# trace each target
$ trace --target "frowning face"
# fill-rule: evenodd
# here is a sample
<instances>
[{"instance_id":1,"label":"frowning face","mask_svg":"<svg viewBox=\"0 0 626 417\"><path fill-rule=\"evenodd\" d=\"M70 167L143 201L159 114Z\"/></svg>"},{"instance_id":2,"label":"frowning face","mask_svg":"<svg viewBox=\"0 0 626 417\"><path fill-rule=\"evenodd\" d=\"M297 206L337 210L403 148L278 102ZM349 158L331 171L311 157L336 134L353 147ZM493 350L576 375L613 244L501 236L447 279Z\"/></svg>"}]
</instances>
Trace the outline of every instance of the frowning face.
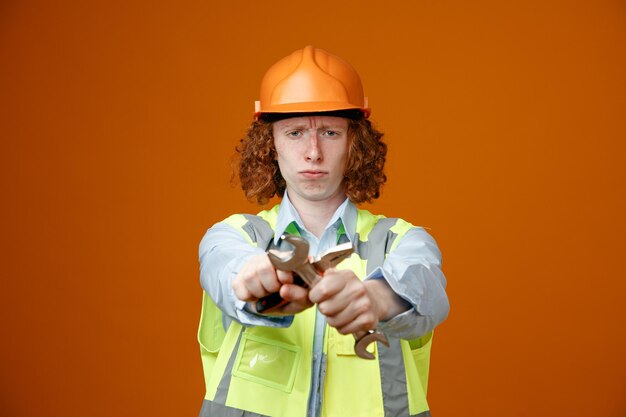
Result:
<instances>
[{"instance_id":1,"label":"frowning face","mask_svg":"<svg viewBox=\"0 0 626 417\"><path fill-rule=\"evenodd\" d=\"M345 199L342 183L348 155L348 119L330 116L306 116L279 120L273 124L273 132L278 164L282 175L286 182L287 191L291 199L303 199L309 201L317 201L340 202Z\"/></svg>"}]
</instances>

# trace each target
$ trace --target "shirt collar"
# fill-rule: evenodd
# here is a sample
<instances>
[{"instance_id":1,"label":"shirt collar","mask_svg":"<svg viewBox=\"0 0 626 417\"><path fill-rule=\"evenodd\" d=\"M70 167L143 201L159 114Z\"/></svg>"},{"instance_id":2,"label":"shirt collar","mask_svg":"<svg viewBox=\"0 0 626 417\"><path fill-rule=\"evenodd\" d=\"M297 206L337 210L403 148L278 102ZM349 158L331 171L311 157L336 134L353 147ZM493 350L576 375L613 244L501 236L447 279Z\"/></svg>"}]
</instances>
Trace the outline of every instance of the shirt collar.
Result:
<instances>
[{"instance_id":1,"label":"shirt collar","mask_svg":"<svg viewBox=\"0 0 626 417\"><path fill-rule=\"evenodd\" d=\"M356 223L358 211L355 205L347 198L344 202L338 207L326 226L325 230L335 225L339 228L342 226L349 240L353 243L356 231ZM295 222L300 231L305 229L303 222L297 211L289 199L287 192L286 190L284 196L280 204L275 228L274 243L278 244L281 236L283 235L291 223Z\"/></svg>"}]
</instances>

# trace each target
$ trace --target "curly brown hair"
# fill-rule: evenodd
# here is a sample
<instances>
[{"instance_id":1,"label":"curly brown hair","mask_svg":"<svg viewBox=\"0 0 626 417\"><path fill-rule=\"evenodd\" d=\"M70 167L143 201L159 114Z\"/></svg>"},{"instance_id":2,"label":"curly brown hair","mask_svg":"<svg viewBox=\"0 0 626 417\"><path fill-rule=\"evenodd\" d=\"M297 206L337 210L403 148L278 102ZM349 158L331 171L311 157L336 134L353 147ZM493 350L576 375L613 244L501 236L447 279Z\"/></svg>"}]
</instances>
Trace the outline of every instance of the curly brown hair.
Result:
<instances>
[{"instance_id":1,"label":"curly brown hair","mask_svg":"<svg viewBox=\"0 0 626 417\"><path fill-rule=\"evenodd\" d=\"M281 174L276 158L276 152L273 135L273 122L262 118L251 123L246 135L240 141L236 149L238 156L238 169L241 186L248 200L264 204L271 198L276 195L283 197L286 187L285 181ZM370 121L362 117L353 119L349 117L348 137L350 142L343 183L345 193L352 202L357 203L369 202L379 197L381 187L386 181L386 176L383 171L387 150L386 144L382 140L384 134L375 129Z\"/></svg>"}]
</instances>

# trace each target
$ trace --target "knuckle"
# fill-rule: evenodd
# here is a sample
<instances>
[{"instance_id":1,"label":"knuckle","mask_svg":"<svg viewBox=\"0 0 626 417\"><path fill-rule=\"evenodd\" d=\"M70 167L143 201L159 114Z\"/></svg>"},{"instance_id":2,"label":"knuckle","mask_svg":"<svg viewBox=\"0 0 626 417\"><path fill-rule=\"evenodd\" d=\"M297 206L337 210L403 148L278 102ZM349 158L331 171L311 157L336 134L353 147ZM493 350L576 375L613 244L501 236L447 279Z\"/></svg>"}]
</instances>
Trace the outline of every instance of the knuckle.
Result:
<instances>
[{"instance_id":1,"label":"knuckle","mask_svg":"<svg viewBox=\"0 0 626 417\"><path fill-rule=\"evenodd\" d=\"M318 285L317 292L318 298L323 299L325 299L329 297L330 296L330 292L326 286L324 285Z\"/></svg>"},{"instance_id":2,"label":"knuckle","mask_svg":"<svg viewBox=\"0 0 626 417\"><path fill-rule=\"evenodd\" d=\"M238 286L233 288L234 290L234 292L237 298L241 300L245 300L249 298L250 297L249 293L245 288Z\"/></svg>"},{"instance_id":3,"label":"knuckle","mask_svg":"<svg viewBox=\"0 0 626 417\"><path fill-rule=\"evenodd\" d=\"M330 310L327 305L326 303L322 303L318 304L318 310L324 315L328 317Z\"/></svg>"},{"instance_id":4,"label":"knuckle","mask_svg":"<svg viewBox=\"0 0 626 417\"><path fill-rule=\"evenodd\" d=\"M270 264L260 264L257 269L257 273L264 274L273 273L274 270Z\"/></svg>"},{"instance_id":5,"label":"knuckle","mask_svg":"<svg viewBox=\"0 0 626 417\"><path fill-rule=\"evenodd\" d=\"M330 326L335 328L339 331L340 324L336 319L330 318L326 320L328 321L328 323Z\"/></svg>"},{"instance_id":6,"label":"knuckle","mask_svg":"<svg viewBox=\"0 0 626 417\"><path fill-rule=\"evenodd\" d=\"M349 334L350 332L344 327L340 327L342 328L338 328L337 330L340 334L345 335Z\"/></svg>"},{"instance_id":7,"label":"knuckle","mask_svg":"<svg viewBox=\"0 0 626 417\"><path fill-rule=\"evenodd\" d=\"M235 293L239 293L243 291L245 288L244 282L241 280L234 280L231 285L231 287Z\"/></svg>"},{"instance_id":8,"label":"knuckle","mask_svg":"<svg viewBox=\"0 0 626 417\"><path fill-rule=\"evenodd\" d=\"M355 308L357 315L362 316L367 314L370 310L370 306L368 301L362 300L362 301L357 304L356 304Z\"/></svg>"},{"instance_id":9,"label":"knuckle","mask_svg":"<svg viewBox=\"0 0 626 417\"><path fill-rule=\"evenodd\" d=\"M270 292L276 292L280 290L281 286L279 282L277 281L270 281L265 285L265 289Z\"/></svg>"},{"instance_id":10,"label":"knuckle","mask_svg":"<svg viewBox=\"0 0 626 417\"><path fill-rule=\"evenodd\" d=\"M366 294L366 290L364 286L365 285L359 285L355 287L355 295L358 297L364 297Z\"/></svg>"},{"instance_id":11,"label":"knuckle","mask_svg":"<svg viewBox=\"0 0 626 417\"><path fill-rule=\"evenodd\" d=\"M247 284L253 281L255 275L250 273L245 273L240 276L242 282Z\"/></svg>"}]
</instances>

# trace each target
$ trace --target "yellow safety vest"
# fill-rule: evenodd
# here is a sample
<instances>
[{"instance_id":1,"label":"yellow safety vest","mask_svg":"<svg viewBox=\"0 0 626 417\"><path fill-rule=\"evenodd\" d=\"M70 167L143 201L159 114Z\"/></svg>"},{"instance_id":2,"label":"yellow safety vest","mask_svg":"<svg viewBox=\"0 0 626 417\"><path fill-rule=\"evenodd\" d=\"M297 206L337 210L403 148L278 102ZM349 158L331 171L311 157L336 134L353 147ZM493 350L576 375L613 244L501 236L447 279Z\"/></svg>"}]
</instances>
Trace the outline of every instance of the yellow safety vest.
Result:
<instances>
[{"instance_id":1,"label":"yellow safety vest","mask_svg":"<svg viewBox=\"0 0 626 417\"><path fill-rule=\"evenodd\" d=\"M205 292L198 338L200 344L206 387L206 394L200 416L271 416L306 417L311 381L312 350L316 311L312 308L296 315L292 324L288 328L246 327L233 321L227 330L223 329L221 312ZM350 335L342 335L327 324L324 339L325 375L322 379L323 388L322 417L430 416L426 399L432 332L413 340L389 338L390 348L380 345L373 346L376 360L364 360L354 354L354 338ZM403 220L374 215L364 210L359 210L356 224L355 255L339 264L338 269L351 269L361 280L382 263L387 254L394 250L401 238L412 226ZM270 210L260 212L257 216L239 214L229 217L226 222L241 232L249 243L266 249L271 244L278 210L276 206Z\"/></svg>"}]
</instances>

